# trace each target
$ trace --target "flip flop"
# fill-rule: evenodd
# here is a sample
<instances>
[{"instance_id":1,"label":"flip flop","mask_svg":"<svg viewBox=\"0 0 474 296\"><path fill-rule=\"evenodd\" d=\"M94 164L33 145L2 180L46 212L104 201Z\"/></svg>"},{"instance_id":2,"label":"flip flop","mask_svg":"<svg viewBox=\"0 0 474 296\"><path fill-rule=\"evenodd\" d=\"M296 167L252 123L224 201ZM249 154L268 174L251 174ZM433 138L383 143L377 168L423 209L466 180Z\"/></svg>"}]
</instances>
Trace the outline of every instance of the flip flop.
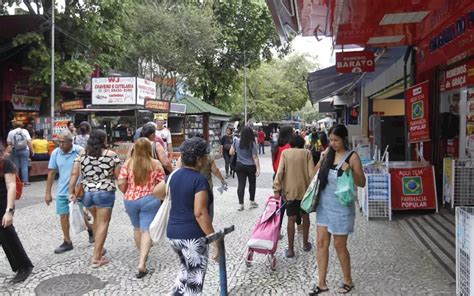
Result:
<instances>
[{"instance_id":1,"label":"flip flop","mask_svg":"<svg viewBox=\"0 0 474 296\"><path fill-rule=\"evenodd\" d=\"M327 288L323 289L318 286L315 286L309 294L310 296L320 294L326 292L330 291L329 290L329 288Z\"/></svg>"},{"instance_id":2,"label":"flip flop","mask_svg":"<svg viewBox=\"0 0 474 296\"><path fill-rule=\"evenodd\" d=\"M308 252L312 250L312 245L309 241L307 244L303 249L304 252Z\"/></svg>"},{"instance_id":3,"label":"flip flop","mask_svg":"<svg viewBox=\"0 0 474 296\"><path fill-rule=\"evenodd\" d=\"M339 288L338 293L341 294L346 294L348 293L355 287L354 284L348 285L344 283L343 282Z\"/></svg>"},{"instance_id":4,"label":"flip flop","mask_svg":"<svg viewBox=\"0 0 474 296\"><path fill-rule=\"evenodd\" d=\"M105 257L103 256L99 261L95 262L92 263L91 267L94 268L98 268L105 265L109 263L109 260Z\"/></svg>"},{"instance_id":5,"label":"flip flop","mask_svg":"<svg viewBox=\"0 0 474 296\"><path fill-rule=\"evenodd\" d=\"M288 258L294 258L295 254L294 253L291 255L290 256L289 250L285 250L285 257Z\"/></svg>"}]
</instances>

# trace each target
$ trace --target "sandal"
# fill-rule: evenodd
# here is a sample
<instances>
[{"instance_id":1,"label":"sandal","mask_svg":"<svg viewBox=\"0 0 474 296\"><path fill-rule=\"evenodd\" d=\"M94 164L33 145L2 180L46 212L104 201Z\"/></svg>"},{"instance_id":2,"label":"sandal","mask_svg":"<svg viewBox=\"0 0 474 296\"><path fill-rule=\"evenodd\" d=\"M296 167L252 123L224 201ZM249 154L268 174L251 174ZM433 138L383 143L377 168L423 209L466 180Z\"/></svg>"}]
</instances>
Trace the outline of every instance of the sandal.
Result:
<instances>
[{"instance_id":1,"label":"sandal","mask_svg":"<svg viewBox=\"0 0 474 296\"><path fill-rule=\"evenodd\" d=\"M109 263L109 261L104 255L99 261L93 262L92 263L91 267L94 268L98 268L105 265Z\"/></svg>"},{"instance_id":2,"label":"sandal","mask_svg":"<svg viewBox=\"0 0 474 296\"><path fill-rule=\"evenodd\" d=\"M288 258L294 258L295 255L293 251L293 254L290 255L290 253L288 249L286 250L285 251L285 257Z\"/></svg>"},{"instance_id":3,"label":"sandal","mask_svg":"<svg viewBox=\"0 0 474 296\"><path fill-rule=\"evenodd\" d=\"M304 252L308 252L312 250L312 245L309 241L303 249Z\"/></svg>"},{"instance_id":4,"label":"sandal","mask_svg":"<svg viewBox=\"0 0 474 296\"><path fill-rule=\"evenodd\" d=\"M312 290L309 294L310 296L320 294L326 292L330 291L329 290L329 288L327 288L327 287L323 289L318 286L314 286Z\"/></svg>"},{"instance_id":5,"label":"sandal","mask_svg":"<svg viewBox=\"0 0 474 296\"><path fill-rule=\"evenodd\" d=\"M348 293L355 287L354 284L348 285L344 283L343 282L339 288L338 293L341 294L346 294Z\"/></svg>"}]
</instances>

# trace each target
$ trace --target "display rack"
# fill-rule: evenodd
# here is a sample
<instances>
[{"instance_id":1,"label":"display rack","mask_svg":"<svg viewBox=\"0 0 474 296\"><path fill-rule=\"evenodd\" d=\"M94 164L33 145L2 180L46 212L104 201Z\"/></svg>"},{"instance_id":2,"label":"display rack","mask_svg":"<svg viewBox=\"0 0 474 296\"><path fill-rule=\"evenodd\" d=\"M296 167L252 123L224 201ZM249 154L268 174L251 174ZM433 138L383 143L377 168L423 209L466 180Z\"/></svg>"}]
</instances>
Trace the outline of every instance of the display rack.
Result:
<instances>
[{"instance_id":1,"label":"display rack","mask_svg":"<svg viewBox=\"0 0 474 296\"><path fill-rule=\"evenodd\" d=\"M366 186L359 191L359 203L368 221L371 218L388 218L391 222L391 187L390 176L387 166L382 164L372 164L365 167L364 168L366 175Z\"/></svg>"},{"instance_id":2,"label":"display rack","mask_svg":"<svg viewBox=\"0 0 474 296\"><path fill-rule=\"evenodd\" d=\"M474 255L474 207L457 207L456 210L456 295L471 295L474 291L474 274L471 267L474 266L474 262L472 262Z\"/></svg>"},{"instance_id":3,"label":"display rack","mask_svg":"<svg viewBox=\"0 0 474 296\"><path fill-rule=\"evenodd\" d=\"M190 134L194 134L199 133L204 134L203 123L203 116L201 115L188 115L187 117L186 115L185 126L185 139L188 139Z\"/></svg>"},{"instance_id":4,"label":"display rack","mask_svg":"<svg viewBox=\"0 0 474 296\"><path fill-rule=\"evenodd\" d=\"M471 181L474 180L474 159L456 159L453 161L454 173L454 178L452 179L452 183L451 191L452 189L451 207L453 208L459 206L474 205L474 183Z\"/></svg>"},{"instance_id":5,"label":"display rack","mask_svg":"<svg viewBox=\"0 0 474 296\"><path fill-rule=\"evenodd\" d=\"M220 145L220 139L222 134L222 130L221 121L210 119L209 122L209 143L211 151L214 152L219 151Z\"/></svg>"}]
</instances>

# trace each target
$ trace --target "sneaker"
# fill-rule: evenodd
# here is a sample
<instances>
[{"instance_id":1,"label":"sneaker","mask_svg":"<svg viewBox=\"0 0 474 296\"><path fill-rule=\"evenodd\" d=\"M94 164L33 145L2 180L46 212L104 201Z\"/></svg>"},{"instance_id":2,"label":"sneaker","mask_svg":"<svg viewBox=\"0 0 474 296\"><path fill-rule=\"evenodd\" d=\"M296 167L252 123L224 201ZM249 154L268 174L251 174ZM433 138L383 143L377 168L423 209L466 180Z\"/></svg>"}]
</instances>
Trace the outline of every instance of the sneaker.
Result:
<instances>
[{"instance_id":1,"label":"sneaker","mask_svg":"<svg viewBox=\"0 0 474 296\"><path fill-rule=\"evenodd\" d=\"M54 253L57 254L61 254L65 252L73 250L73 246L72 242L68 243L69 242L64 241L59 247L54 250Z\"/></svg>"},{"instance_id":2,"label":"sneaker","mask_svg":"<svg viewBox=\"0 0 474 296\"><path fill-rule=\"evenodd\" d=\"M239 211L243 211L244 209L244 204L239 204L239 206L237 210Z\"/></svg>"},{"instance_id":3,"label":"sneaker","mask_svg":"<svg viewBox=\"0 0 474 296\"><path fill-rule=\"evenodd\" d=\"M34 267L28 267L27 269L23 268L18 270L15 276L15 277L9 282L13 284L22 282L26 280L32 272L33 268Z\"/></svg>"},{"instance_id":4,"label":"sneaker","mask_svg":"<svg viewBox=\"0 0 474 296\"><path fill-rule=\"evenodd\" d=\"M93 235L93 231L91 230L87 230L89 238L89 243L92 244L96 241L95 240Z\"/></svg>"},{"instance_id":5,"label":"sneaker","mask_svg":"<svg viewBox=\"0 0 474 296\"><path fill-rule=\"evenodd\" d=\"M250 208L257 208L258 206L258 205L255 201L251 201L250 204Z\"/></svg>"}]
</instances>

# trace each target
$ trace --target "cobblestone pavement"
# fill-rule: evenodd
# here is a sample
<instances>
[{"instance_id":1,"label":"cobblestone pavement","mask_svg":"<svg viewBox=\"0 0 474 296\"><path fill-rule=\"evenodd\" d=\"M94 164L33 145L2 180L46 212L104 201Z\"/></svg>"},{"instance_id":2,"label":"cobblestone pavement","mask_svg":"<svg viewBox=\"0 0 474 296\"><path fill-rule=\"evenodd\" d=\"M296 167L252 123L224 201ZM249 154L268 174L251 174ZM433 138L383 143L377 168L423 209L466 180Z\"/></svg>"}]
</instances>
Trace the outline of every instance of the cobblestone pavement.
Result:
<instances>
[{"instance_id":1,"label":"cobblestone pavement","mask_svg":"<svg viewBox=\"0 0 474 296\"><path fill-rule=\"evenodd\" d=\"M91 269L90 263L92 248L88 243L86 233L74 238L74 250L57 256L52 252L61 242L59 223L53 207L47 207L42 202L45 182L38 182L27 189L28 206L23 207L16 213L15 224L20 237L35 266L34 272L26 282L15 285L7 283L13 275L4 254L0 251L0 295L33 295L38 285L46 280L59 282L63 294L70 286L69 295L79 291L90 295L118 295L133 294L148 295L167 294L172 286L178 266L177 258L166 243L154 246L149 257L148 267L152 270L152 274L138 281L134 276L138 253L134 247L130 222L124 210L121 196L117 197L106 246L111 263L98 269ZM455 287L432 261L427 253L421 249L400 228L398 223L381 220L368 222L358 213L355 233L350 237L349 244L352 260L355 288L351 295L454 295ZM227 261L229 291L231 295L304 295L317 279L315 256L314 252L306 253L302 251L302 236L298 234L296 240L296 257L288 260L284 257L287 241L286 236L282 239L277 252L277 270L273 271L263 262L248 268L243 260L246 250L246 243L256 220L263 207L237 212L236 179L229 179L230 189L222 195L215 191L215 228L219 229L234 224L236 230L226 237ZM257 201L261 206L271 193L272 168L269 154L262 158L262 173L257 182ZM217 263L210 263L206 277L204 295L219 295L219 272ZM328 283L331 290L328 296L333 294L341 280L341 272L335 254L332 248L328 278ZM78 291L77 279L86 275L94 276L85 280L89 284L82 284ZM312 215L311 239L314 245L314 215ZM264 257L256 255L257 260ZM217 162L222 168L222 161ZM58 276L75 275L68 277Z\"/></svg>"}]
</instances>

